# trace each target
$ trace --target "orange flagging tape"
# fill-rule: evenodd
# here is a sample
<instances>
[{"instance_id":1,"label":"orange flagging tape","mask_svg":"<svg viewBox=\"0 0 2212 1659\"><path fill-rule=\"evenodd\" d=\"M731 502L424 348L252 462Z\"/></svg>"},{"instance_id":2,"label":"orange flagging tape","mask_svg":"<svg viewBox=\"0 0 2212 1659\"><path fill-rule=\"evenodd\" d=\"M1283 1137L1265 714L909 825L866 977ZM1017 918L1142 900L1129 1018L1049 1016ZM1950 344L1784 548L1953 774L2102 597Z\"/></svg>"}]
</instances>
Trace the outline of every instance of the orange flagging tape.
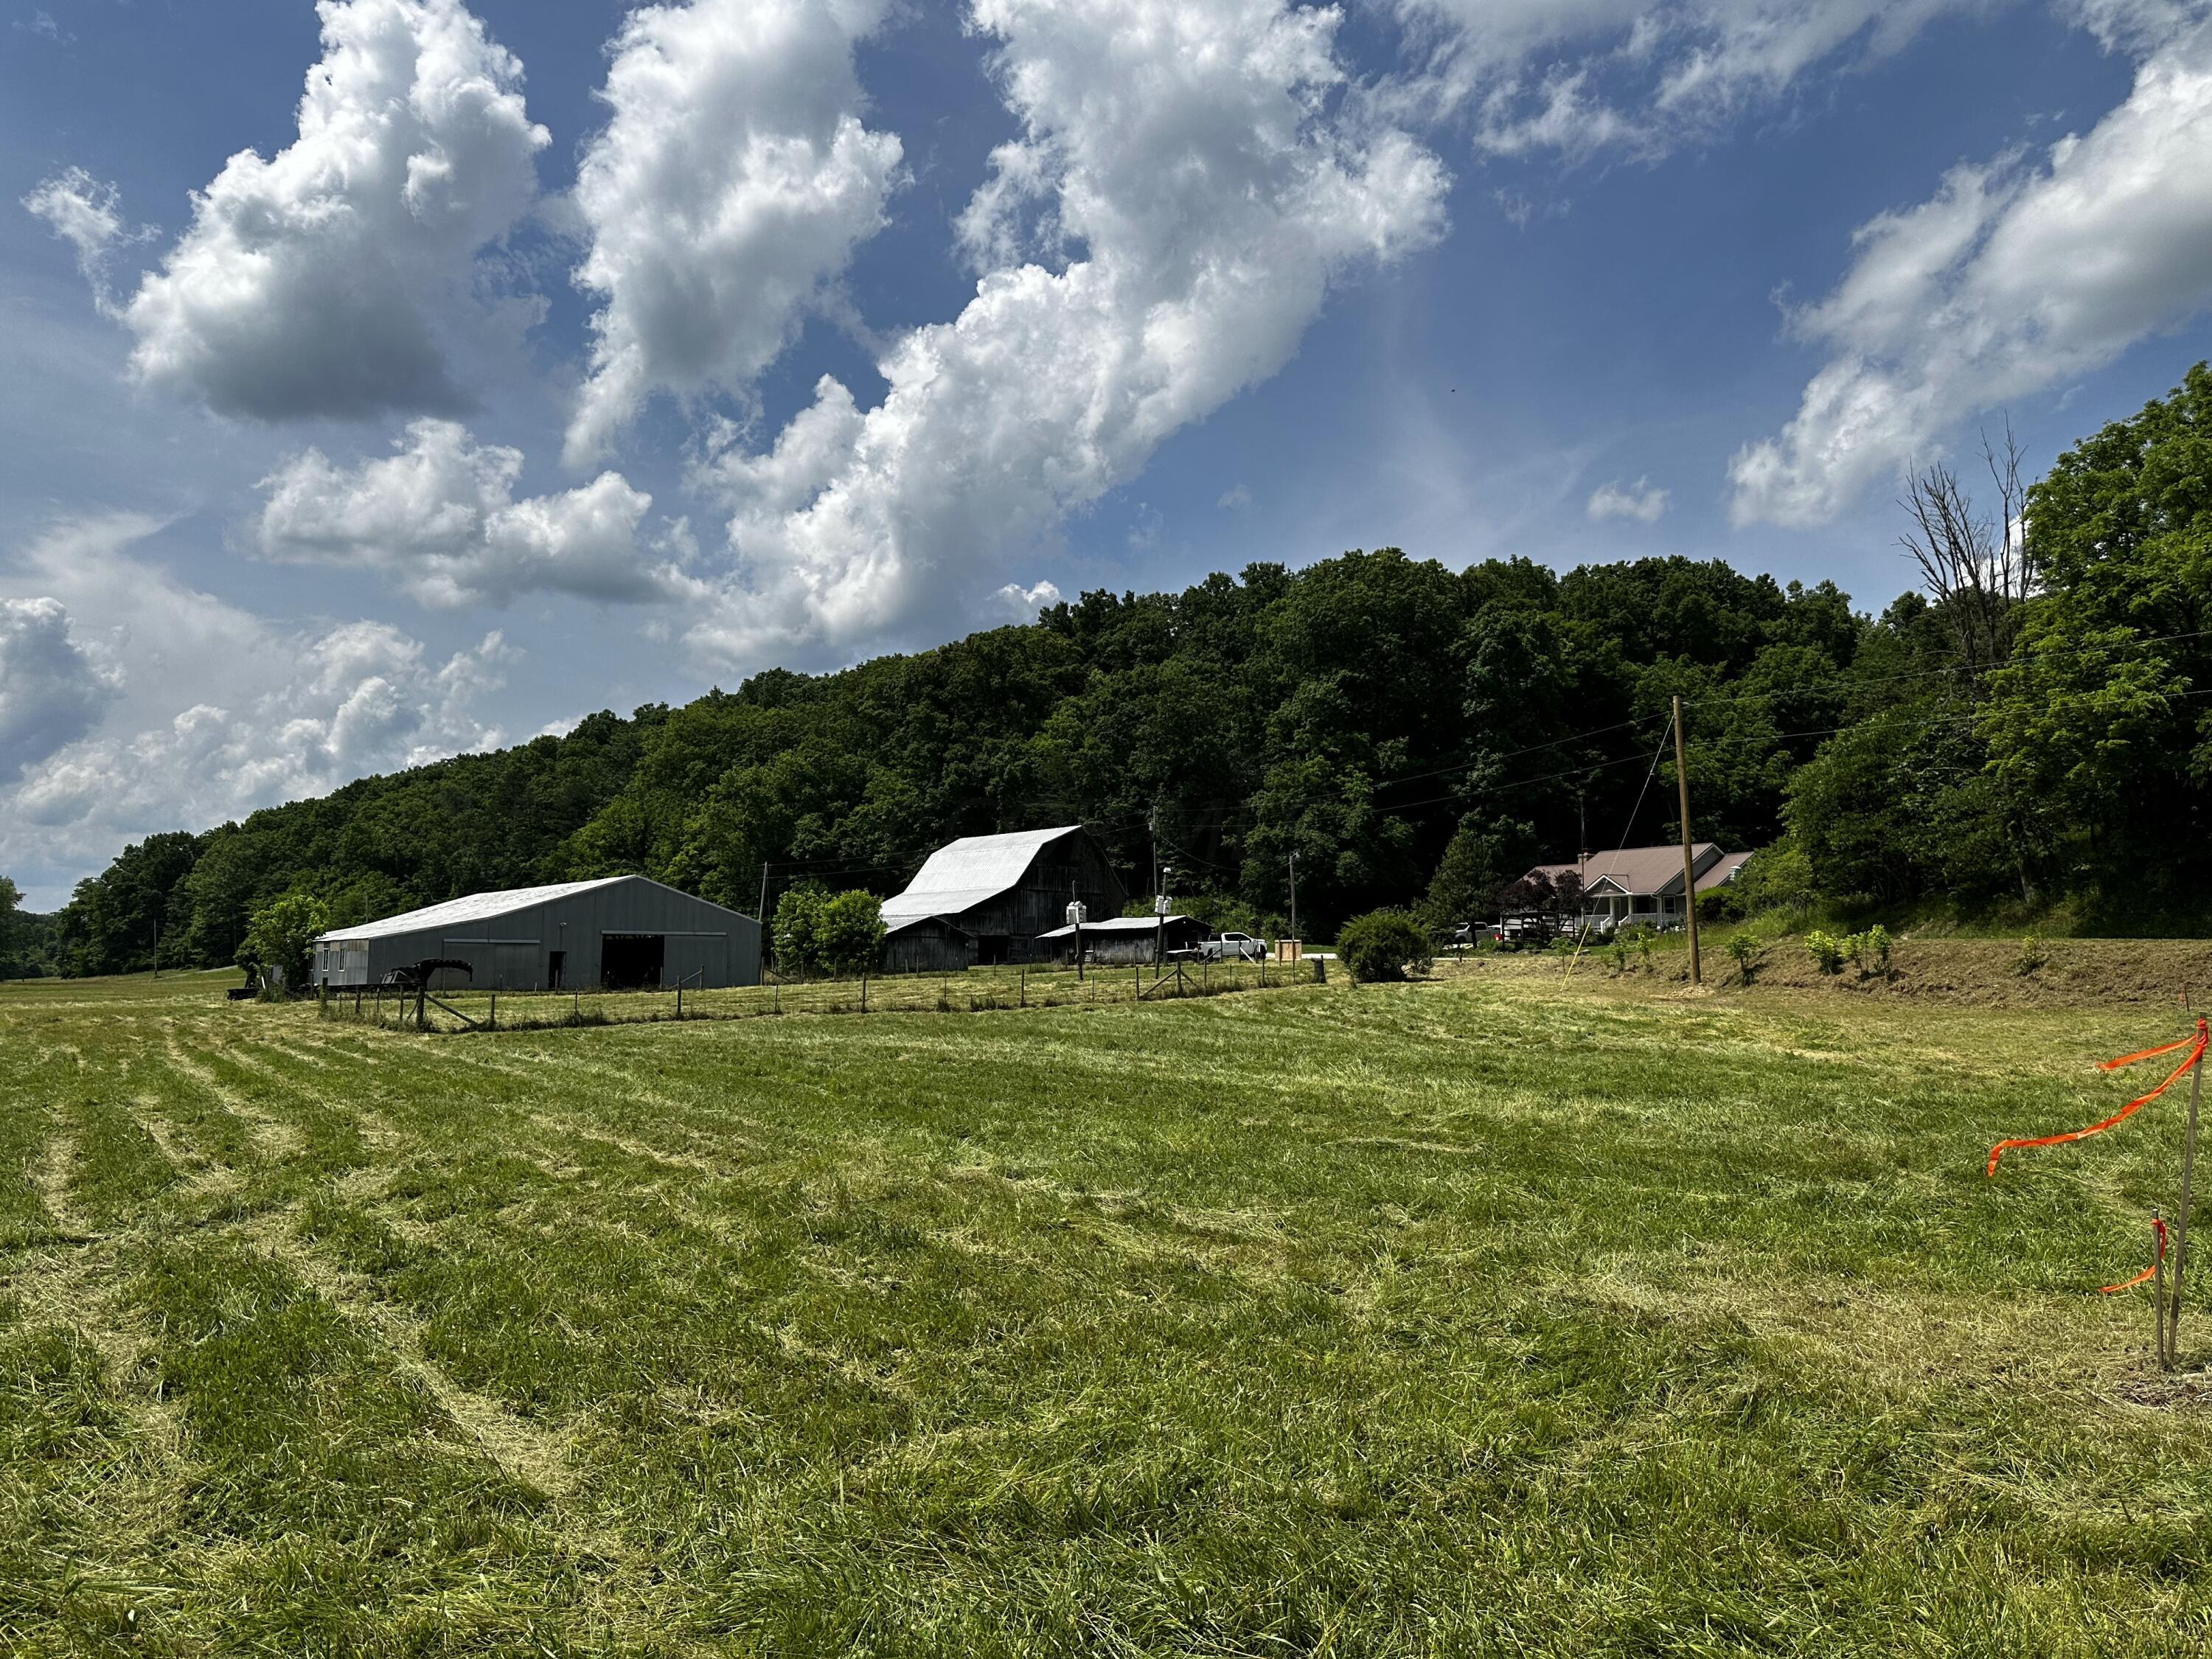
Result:
<instances>
[{"instance_id":1,"label":"orange flagging tape","mask_svg":"<svg viewBox=\"0 0 2212 1659\"><path fill-rule=\"evenodd\" d=\"M2190 1051L2179 1066L2155 1088L2130 1102L2112 1116L2087 1127L2045 1137L2013 1139L2000 1141L1990 1151L1985 1173L1991 1177L1996 1174L2001 1157L2008 1150L2056 1145L2083 1139L2112 1128L2164 1093L2200 1062L2212 1040L2206 1018L2199 1018L2195 1036L2103 1063L2100 1069L2115 1069L2185 1047Z\"/></svg>"},{"instance_id":2,"label":"orange flagging tape","mask_svg":"<svg viewBox=\"0 0 2212 1659\"><path fill-rule=\"evenodd\" d=\"M2151 1279L2163 1261L2166 1252L2167 1230L2162 1218L2154 1217L2152 1222L2155 1236L2154 1263L2133 1277L2121 1283L2100 1287L2100 1293L2110 1294L2133 1288Z\"/></svg>"},{"instance_id":3,"label":"orange flagging tape","mask_svg":"<svg viewBox=\"0 0 2212 1659\"><path fill-rule=\"evenodd\" d=\"M2130 1066L2142 1060L2179 1050L2197 1041L2194 1036L2098 1063L2098 1069L2106 1071L2117 1070Z\"/></svg>"}]
</instances>

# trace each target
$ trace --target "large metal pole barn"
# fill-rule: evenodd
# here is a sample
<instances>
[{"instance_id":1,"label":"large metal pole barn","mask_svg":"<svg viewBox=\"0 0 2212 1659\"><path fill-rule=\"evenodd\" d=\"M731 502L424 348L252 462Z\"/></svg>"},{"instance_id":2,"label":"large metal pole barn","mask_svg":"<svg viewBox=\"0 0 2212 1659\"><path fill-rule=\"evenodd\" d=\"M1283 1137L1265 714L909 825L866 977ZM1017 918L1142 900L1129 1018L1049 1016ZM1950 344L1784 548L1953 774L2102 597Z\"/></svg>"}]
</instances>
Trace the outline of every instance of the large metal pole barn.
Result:
<instances>
[{"instance_id":1,"label":"large metal pole barn","mask_svg":"<svg viewBox=\"0 0 2212 1659\"><path fill-rule=\"evenodd\" d=\"M535 990L743 986L760 983L761 927L757 920L640 876L623 877L473 895L377 921L331 930L317 939L313 974L317 982L335 987L376 985L392 969L433 958L469 963L472 973L452 975L452 982L483 989Z\"/></svg>"}]
</instances>

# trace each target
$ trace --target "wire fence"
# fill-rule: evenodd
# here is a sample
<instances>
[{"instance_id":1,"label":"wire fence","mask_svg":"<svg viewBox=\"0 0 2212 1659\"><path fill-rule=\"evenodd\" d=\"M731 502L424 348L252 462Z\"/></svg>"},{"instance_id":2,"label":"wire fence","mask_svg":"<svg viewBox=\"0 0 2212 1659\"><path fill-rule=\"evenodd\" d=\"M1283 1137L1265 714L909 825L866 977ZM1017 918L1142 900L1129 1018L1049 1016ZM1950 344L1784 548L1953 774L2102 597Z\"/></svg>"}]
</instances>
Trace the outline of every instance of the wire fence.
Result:
<instances>
[{"instance_id":1,"label":"wire fence","mask_svg":"<svg viewBox=\"0 0 2212 1659\"><path fill-rule=\"evenodd\" d=\"M1073 967L1006 965L951 972L769 983L745 988L568 991L404 990L374 987L330 990L319 1000L321 1018L441 1034L805 1015L969 1013L1060 1007L1097 1007L1290 988L1315 983L1326 970L1316 961L1291 963L1233 962L1087 967L1079 977Z\"/></svg>"}]
</instances>

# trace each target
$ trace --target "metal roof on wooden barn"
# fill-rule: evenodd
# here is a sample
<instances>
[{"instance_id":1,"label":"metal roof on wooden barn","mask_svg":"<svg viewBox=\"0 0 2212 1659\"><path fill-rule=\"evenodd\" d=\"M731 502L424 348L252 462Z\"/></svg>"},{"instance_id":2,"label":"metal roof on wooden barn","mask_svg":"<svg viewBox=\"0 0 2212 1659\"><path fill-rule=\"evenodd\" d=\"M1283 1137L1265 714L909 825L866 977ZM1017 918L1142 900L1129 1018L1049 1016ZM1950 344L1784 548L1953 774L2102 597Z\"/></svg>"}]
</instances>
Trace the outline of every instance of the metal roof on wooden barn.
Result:
<instances>
[{"instance_id":1,"label":"metal roof on wooden barn","mask_svg":"<svg viewBox=\"0 0 2212 1659\"><path fill-rule=\"evenodd\" d=\"M884 902L881 915L887 925L934 915L953 916L990 901L1018 886L1040 853L1058 840L1085 833L1080 824L960 838L933 853L904 891Z\"/></svg>"}]
</instances>

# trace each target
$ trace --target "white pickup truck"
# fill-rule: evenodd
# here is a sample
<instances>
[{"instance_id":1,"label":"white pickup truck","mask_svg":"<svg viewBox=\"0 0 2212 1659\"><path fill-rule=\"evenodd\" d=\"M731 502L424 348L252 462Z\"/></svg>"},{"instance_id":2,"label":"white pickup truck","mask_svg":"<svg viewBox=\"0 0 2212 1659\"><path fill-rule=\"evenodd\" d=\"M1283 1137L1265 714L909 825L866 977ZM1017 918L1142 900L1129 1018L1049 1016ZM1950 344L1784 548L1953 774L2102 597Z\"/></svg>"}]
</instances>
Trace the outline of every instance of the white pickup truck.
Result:
<instances>
[{"instance_id":1,"label":"white pickup truck","mask_svg":"<svg viewBox=\"0 0 2212 1659\"><path fill-rule=\"evenodd\" d=\"M1217 937L1200 940L1197 948L1201 960L1214 961L1241 959L1255 961L1264 960L1268 951L1266 940L1240 932L1226 931Z\"/></svg>"}]
</instances>

